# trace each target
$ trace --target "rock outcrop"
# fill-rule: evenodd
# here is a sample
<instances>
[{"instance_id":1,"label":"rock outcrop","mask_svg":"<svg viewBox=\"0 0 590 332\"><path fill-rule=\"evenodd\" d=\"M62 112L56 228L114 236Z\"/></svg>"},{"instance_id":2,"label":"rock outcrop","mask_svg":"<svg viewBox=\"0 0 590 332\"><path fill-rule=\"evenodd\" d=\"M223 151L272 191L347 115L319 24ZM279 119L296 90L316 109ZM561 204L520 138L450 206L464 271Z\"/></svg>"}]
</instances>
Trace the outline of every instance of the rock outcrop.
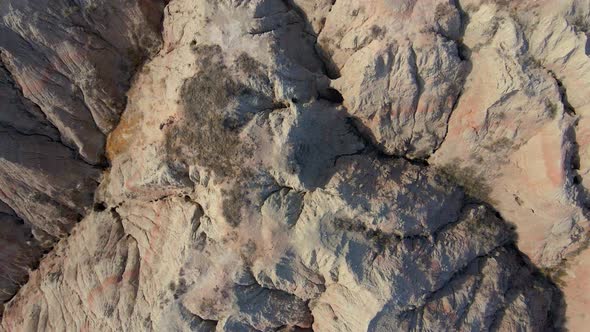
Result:
<instances>
[{"instance_id":1,"label":"rock outcrop","mask_svg":"<svg viewBox=\"0 0 590 332\"><path fill-rule=\"evenodd\" d=\"M14 285L26 282L27 270L38 262L37 251L50 249L57 240L68 235L75 224L92 208L94 192L99 182L102 168L106 165L104 146L106 136L117 123L126 103L126 94L133 74L142 61L158 50L161 43L160 28L164 1L133 1L117 2L101 0L76 1L11 0L0 3L0 96L2 103L0 114L0 200L10 207L10 216L3 217L3 243L1 277L9 281L0 288L6 300L15 293ZM18 221L26 226L9 226Z\"/></svg>"},{"instance_id":2,"label":"rock outcrop","mask_svg":"<svg viewBox=\"0 0 590 332\"><path fill-rule=\"evenodd\" d=\"M7 301L29 276L29 280L5 306L1 326L8 331L67 330L245 331L540 330L579 329L587 324L584 274L588 265L588 212L585 110L588 106L587 43L590 8L588 1L380 0L363 1L255 0L94 1L56 2L29 0L2 4L0 96L7 106L0 116L0 172L0 216L6 229L0 253L3 301ZM27 270L59 240L34 271Z\"/></svg>"}]
</instances>

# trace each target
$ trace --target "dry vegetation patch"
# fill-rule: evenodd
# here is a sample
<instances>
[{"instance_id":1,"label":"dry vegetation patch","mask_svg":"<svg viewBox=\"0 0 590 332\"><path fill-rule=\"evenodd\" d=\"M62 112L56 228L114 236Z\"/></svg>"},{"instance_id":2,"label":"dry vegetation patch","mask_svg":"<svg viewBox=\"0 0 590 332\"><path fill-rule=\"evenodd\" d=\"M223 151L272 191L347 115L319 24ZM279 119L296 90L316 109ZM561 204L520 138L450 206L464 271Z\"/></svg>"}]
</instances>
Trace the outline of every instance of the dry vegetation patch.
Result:
<instances>
[{"instance_id":1,"label":"dry vegetation patch","mask_svg":"<svg viewBox=\"0 0 590 332\"><path fill-rule=\"evenodd\" d=\"M248 148L240 141L239 130L243 123L243 119L229 106L236 98L242 94L250 93L249 89L243 84L236 82L220 56L222 50L216 45L196 46L194 50L197 56L201 69L195 76L185 81L182 87L181 96L184 109L184 119L169 129L167 141L169 156L172 162L187 165L195 163L212 170L220 177L237 176L243 166L242 159L247 153ZM250 63L245 65L251 70L253 65Z\"/></svg>"},{"instance_id":2,"label":"dry vegetation patch","mask_svg":"<svg viewBox=\"0 0 590 332\"><path fill-rule=\"evenodd\" d=\"M182 120L166 127L167 133L167 147L169 163L176 167L185 169L190 165L197 165L213 172L217 180L232 184L222 191L224 201L223 208L224 214L229 224L237 226L242 218L242 208L249 204L246 185L251 182L256 171L248 161L254 153L254 146L243 141L240 136L242 128L257 110L244 101L266 97L254 88L236 79L238 72L244 74L250 81L263 82L262 86L269 83L268 78L259 62L244 53L236 58L232 67L228 68L222 56L222 49L217 45L195 45L193 49L200 69L195 76L185 81L181 91L181 100L184 111ZM240 108L240 103L247 105Z\"/></svg>"}]
</instances>

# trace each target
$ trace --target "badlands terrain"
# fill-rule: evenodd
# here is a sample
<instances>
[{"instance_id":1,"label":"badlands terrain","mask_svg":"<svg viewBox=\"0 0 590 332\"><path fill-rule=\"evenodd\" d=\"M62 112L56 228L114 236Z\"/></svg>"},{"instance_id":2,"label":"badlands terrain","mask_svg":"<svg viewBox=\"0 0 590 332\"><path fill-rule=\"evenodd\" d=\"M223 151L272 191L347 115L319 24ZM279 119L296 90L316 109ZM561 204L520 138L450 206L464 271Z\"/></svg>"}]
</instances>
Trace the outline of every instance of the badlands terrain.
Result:
<instances>
[{"instance_id":1,"label":"badlands terrain","mask_svg":"<svg viewBox=\"0 0 590 332\"><path fill-rule=\"evenodd\" d=\"M590 0L0 0L0 294L2 331L485 331L587 331L590 323L590 194Z\"/></svg>"}]
</instances>

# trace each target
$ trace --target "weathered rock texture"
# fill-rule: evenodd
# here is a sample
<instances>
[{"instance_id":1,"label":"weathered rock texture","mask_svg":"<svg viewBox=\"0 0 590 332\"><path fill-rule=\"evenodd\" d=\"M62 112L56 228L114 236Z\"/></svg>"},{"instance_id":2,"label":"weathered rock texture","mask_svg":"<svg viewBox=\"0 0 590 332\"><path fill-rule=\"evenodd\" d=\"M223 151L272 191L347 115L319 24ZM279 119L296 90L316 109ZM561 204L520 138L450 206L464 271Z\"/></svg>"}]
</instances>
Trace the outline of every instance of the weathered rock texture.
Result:
<instances>
[{"instance_id":1,"label":"weathered rock texture","mask_svg":"<svg viewBox=\"0 0 590 332\"><path fill-rule=\"evenodd\" d=\"M7 0L0 3L0 97L2 104L0 111L0 201L9 206L10 213L6 216L2 213L2 245L0 271L2 299L7 300L15 291L15 285L22 284L26 279L28 268L38 261L40 249L48 249L60 238L67 236L76 222L81 220L93 203L94 192L99 182L101 170L105 163L104 148L106 134L115 126L126 104L126 95L132 75L141 62L159 49L161 42L160 29L164 1L106 1L102 0L80 1ZM18 221L25 226L11 226Z\"/></svg>"},{"instance_id":2,"label":"weathered rock texture","mask_svg":"<svg viewBox=\"0 0 590 332\"><path fill-rule=\"evenodd\" d=\"M316 331L469 330L536 331L584 328L589 321L584 279L588 264L588 220L586 124L589 91L587 38L590 9L589 1L374 0L369 1L253 0L173 0L169 3L145 1L62 3L29 0L2 4L0 94L8 108L0 114L1 152L2 218L19 227L7 227L7 248L0 251L6 281L0 285L9 300L42 250L61 238L13 299L7 302L1 326L8 331L66 330L97 331ZM105 152L110 166L100 174Z\"/></svg>"}]
</instances>

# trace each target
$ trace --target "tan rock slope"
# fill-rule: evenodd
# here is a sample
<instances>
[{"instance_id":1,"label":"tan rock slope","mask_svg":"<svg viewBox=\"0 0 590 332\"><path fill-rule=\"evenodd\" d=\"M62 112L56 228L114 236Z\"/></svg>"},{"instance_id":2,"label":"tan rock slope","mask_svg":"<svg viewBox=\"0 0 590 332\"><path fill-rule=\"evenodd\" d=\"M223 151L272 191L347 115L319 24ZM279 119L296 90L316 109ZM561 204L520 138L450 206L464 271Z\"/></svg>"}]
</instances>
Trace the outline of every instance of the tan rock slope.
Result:
<instances>
[{"instance_id":1,"label":"tan rock slope","mask_svg":"<svg viewBox=\"0 0 590 332\"><path fill-rule=\"evenodd\" d=\"M588 196L590 91L589 1L411 0L136 0L8 0L0 3L0 299L5 304L1 325L5 331L374 331L419 330L584 331L589 322Z\"/></svg>"},{"instance_id":2,"label":"tan rock slope","mask_svg":"<svg viewBox=\"0 0 590 332\"><path fill-rule=\"evenodd\" d=\"M59 239L68 235L75 224L82 219L92 205L94 193L100 179L101 169L105 164L104 146L107 135L117 123L126 103L126 95L132 74L143 60L158 50L161 43L160 24L164 5L163 1L78 1L9 0L0 2L0 98L2 102L0 114L0 198L2 205L1 281L2 302L10 299L27 278L28 269L36 265L42 253L48 251Z\"/></svg>"}]
</instances>

